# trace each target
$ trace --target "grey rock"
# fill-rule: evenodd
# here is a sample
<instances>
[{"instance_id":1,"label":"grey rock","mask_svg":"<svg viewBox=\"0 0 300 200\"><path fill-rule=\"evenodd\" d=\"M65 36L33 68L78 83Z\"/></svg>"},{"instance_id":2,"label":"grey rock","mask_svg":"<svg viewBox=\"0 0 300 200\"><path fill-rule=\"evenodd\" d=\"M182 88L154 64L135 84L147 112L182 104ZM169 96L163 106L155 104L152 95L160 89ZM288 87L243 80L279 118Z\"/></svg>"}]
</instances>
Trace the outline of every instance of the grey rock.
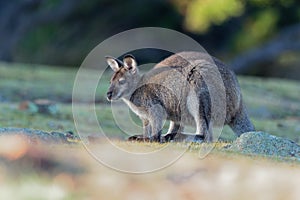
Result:
<instances>
[{"instance_id":1,"label":"grey rock","mask_svg":"<svg viewBox=\"0 0 300 200\"><path fill-rule=\"evenodd\" d=\"M285 138L279 137L262 132L249 132L243 134L233 142L231 146L226 149L246 154L252 154L268 156L277 157L295 157L298 161L300 157L300 146L296 143L295 142Z\"/></svg>"},{"instance_id":2,"label":"grey rock","mask_svg":"<svg viewBox=\"0 0 300 200\"><path fill-rule=\"evenodd\" d=\"M65 133L55 132L51 132L51 133L39 130L30 129L26 128L19 128L9 127L7 128L0 128L0 136L7 135L22 135L28 138L28 141L33 143L37 141L37 140L41 142L48 143L57 143L59 144L64 143L68 143L68 141Z\"/></svg>"}]
</instances>

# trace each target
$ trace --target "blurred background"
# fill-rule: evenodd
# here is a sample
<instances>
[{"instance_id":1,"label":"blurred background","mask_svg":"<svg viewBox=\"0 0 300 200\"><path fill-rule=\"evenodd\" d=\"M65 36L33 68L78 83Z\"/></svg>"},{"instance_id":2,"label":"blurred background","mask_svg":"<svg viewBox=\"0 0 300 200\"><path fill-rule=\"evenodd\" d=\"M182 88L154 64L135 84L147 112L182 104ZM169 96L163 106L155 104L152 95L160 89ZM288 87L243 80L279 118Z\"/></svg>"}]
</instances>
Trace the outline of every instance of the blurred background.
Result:
<instances>
[{"instance_id":1,"label":"blurred background","mask_svg":"<svg viewBox=\"0 0 300 200\"><path fill-rule=\"evenodd\" d=\"M84 58L94 47L107 38L122 31L133 28L147 26L163 27L173 29L184 33L196 40L211 54L230 64L233 69L240 74L296 79L300 79L300 2L296 0L157 0L147 0L143 1L137 0L93 0L85 1L63 0L0 0L0 61L43 64L75 67L79 67Z\"/></svg>"}]
</instances>

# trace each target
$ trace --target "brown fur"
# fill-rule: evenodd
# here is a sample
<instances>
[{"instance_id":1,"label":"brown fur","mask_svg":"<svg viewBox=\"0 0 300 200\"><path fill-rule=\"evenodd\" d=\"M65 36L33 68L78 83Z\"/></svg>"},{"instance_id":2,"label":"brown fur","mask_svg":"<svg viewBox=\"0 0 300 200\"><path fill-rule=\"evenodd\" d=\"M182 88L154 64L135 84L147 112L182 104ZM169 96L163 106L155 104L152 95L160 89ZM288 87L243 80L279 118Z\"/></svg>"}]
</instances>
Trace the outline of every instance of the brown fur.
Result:
<instances>
[{"instance_id":1,"label":"brown fur","mask_svg":"<svg viewBox=\"0 0 300 200\"><path fill-rule=\"evenodd\" d=\"M211 123L217 115L225 115L225 124L228 124L238 136L244 132L253 131L254 127L250 121L242 99L240 88L237 80L233 72L227 68L222 62L215 58L211 59L209 55L203 53L193 52L180 52L182 53L172 55L159 63L151 70L141 77L138 71L135 59L131 56L125 56L123 66L118 61L118 67L110 66L116 71L111 80L111 85L109 89L108 96L108 100L116 100L122 98L135 113L143 120L144 136L139 138L149 138L152 140L161 141L161 130L165 119L171 121L170 127L168 133L165 138L170 141L179 133L183 131L185 125L196 125L196 137L205 138L209 141L213 140L212 135ZM226 103L225 109L217 108L214 116L212 116L211 109L212 103L218 106L220 102ZM214 84L210 85L206 85L208 76ZM221 83L213 80L220 76L221 78ZM214 92L215 99L211 98L210 92ZM223 87L225 94L221 95ZM214 71L216 65L218 70Z\"/></svg>"}]
</instances>

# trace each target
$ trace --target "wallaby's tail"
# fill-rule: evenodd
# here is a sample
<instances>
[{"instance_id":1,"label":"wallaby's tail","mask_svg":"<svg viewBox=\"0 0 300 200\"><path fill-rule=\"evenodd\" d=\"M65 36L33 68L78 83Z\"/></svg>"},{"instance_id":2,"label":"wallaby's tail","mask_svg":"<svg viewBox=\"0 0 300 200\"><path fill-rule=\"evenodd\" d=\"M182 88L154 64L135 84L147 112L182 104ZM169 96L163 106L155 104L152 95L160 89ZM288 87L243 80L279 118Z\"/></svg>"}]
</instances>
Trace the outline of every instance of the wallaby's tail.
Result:
<instances>
[{"instance_id":1,"label":"wallaby's tail","mask_svg":"<svg viewBox=\"0 0 300 200\"><path fill-rule=\"evenodd\" d=\"M234 132L239 136L244 133L247 132L255 131L255 127L254 126L250 120L246 109L244 105L243 106L243 102L239 110L236 114L232 121L229 125Z\"/></svg>"}]
</instances>

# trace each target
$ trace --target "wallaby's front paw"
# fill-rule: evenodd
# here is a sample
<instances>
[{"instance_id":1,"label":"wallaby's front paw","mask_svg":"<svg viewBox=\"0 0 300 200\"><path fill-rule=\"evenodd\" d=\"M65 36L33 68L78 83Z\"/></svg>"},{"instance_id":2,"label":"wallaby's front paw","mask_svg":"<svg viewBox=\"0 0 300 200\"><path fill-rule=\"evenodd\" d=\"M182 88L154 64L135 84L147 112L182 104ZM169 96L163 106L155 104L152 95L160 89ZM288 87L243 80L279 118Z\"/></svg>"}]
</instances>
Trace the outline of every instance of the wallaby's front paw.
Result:
<instances>
[{"instance_id":1,"label":"wallaby's front paw","mask_svg":"<svg viewBox=\"0 0 300 200\"><path fill-rule=\"evenodd\" d=\"M150 139L150 142L163 142L163 140L162 140L160 135L154 135L156 136L152 136L148 139Z\"/></svg>"},{"instance_id":2,"label":"wallaby's front paw","mask_svg":"<svg viewBox=\"0 0 300 200\"><path fill-rule=\"evenodd\" d=\"M128 141L132 141L145 142L162 142L161 137L159 136L152 136L149 138L150 137L146 137L143 135L132 135L134 136L130 136L128 139Z\"/></svg>"}]
</instances>

